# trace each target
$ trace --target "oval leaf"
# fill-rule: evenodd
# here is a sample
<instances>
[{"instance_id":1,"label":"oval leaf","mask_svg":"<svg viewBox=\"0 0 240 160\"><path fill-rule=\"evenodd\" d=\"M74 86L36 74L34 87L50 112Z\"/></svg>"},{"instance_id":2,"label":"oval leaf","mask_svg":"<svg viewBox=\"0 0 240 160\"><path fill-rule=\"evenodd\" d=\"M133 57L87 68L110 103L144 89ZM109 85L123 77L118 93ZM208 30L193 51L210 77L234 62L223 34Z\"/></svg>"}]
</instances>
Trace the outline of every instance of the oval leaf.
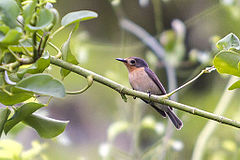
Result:
<instances>
[{"instance_id":1,"label":"oval leaf","mask_svg":"<svg viewBox=\"0 0 240 160\"><path fill-rule=\"evenodd\" d=\"M16 0L0 0L0 19L4 21L3 22L11 28L15 28L16 24L16 19L19 14L20 10L16 2L14 1Z\"/></svg>"},{"instance_id":2,"label":"oval leaf","mask_svg":"<svg viewBox=\"0 0 240 160\"><path fill-rule=\"evenodd\" d=\"M42 138L52 138L57 136L62 133L65 129L65 128L68 123L68 121L62 121L49 118L40 116L38 115L33 114L29 116L23 121L23 122L29 126L35 129Z\"/></svg>"},{"instance_id":3,"label":"oval leaf","mask_svg":"<svg viewBox=\"0 0 240 160\"><path fill-rule=\"evenodd\" d=\"M42 104L31 102L26 104L25 104L15 110L15 112L11 119L9 119L6 123L5 122L4 131L6 135L9 131L10 130L17 124L22 121L34 112L41 108L42 107L44 107L44 105Z\"/></svg>"},{"instance_id":4,"label":"oval leaf","mask_svg":"<svg viewBox=\"0 0 240 160\"><path fill-rule=\"evenodd\" d=\"M240 80L238 81L233 84L227 89L232 90L239 88L240 88Z\"/></svg>"},{"instance_id":5,"label":"oval leaf","mask_svg":"<svg viewBox=\"0 0 240 160\"><path fill-rule=\"evenodd\" d=\"M240 49L240 42L238 38L235 34L231 33L229 34L220 40L218 41L216 45L218 49L222 50L225 49L223 50L228 50L232 48L239 49Z\"/></svg>"},{"instance_id":6,"label":"oval leaf","mask_svg":"<svg viewBox=\"0 0 240 160\"><path fill-rule=\"evenodd\" d=\"M22 33L14 29L10 29L12 30L9 30L5 36L2 36L1 34L0 39L0 46L10 45L14 45L18 44L18 43L21 38Z\"/></svg>"},{"instance_id":7,"label":"oval leaf","mask_svg":"<svg viewBox=\"0 0 240 160\"><path fill-rule=\"evenodd\" d=\"M25 25L29 24L32 18L32 17L34 14L35 9L37 5L37 0L33 0L33 1L28 3L28 4L23 7L23 16Z\"/></svg>"},{"instance_id":8,"label":"oval leaf","mask_svg":"<svg viewBox=\"0 0 240 160\"><path fill-rule=\"evenodd\" d=\"M4 126L7 120L10 113L11 113L9 109L7 108L0 108L0 138L2 133L2 132L4 128Z\"/></svg>"},{"instance_id":9,"label":"oval leaf","mask_svg":"<svg viewBox=\"0 0 240 160\"><path fill-rule=\"evenodd\" d=\"M67 26L73 23L80 22L78 21L83 21L91 19L98 17L98 14L96 12L85 10L81 10L83 11L78 11L69 13L63 17L61 23L63 26Z\"/></svg>"},{"instance_id":10,"label":"oval leaf","mask_svg":"<svg viewBox=\"0 0 240 160\"><path fill-rule=\"evenodd\" d=\"M37 16L38 16L38 20L36 26L33 26L29 24L28 27L31 30L40 30L45 28L49 26L52 22L54 18L53 14L52 13L49 9L44 8L42 9L41 9Z\"/></svg>"},{"instance_id":11,"label":"oval leaf","mask_svg":"<svg viewBox=\"0 0 240 160\"><path fill-rule=\"evenodd\" d=\"M240 77L240 71L238 69L238 64L240 60L240 54L235 53L228 51L223 51L219 53L215 56L215 57L213 61L214 65L219 73L224 73L234 75Z\"/></svg>"},{"instance_id":12,"label":"oval leaf","mask_svg":"<svg viewBox=\"0 0 240 160\"><path fill-rule=\"evenodd\" d=\"M10 95L6 93L1 90L0 91L0 103L2 103L4 105L8 106L17 104L25 101L33 96L34 95L30 92L23 91L15 88L13 87L9 90L11 90L12 95Z\"/></svg>"},{"instance_id":13,"label":"oval leaf","mask_svg":"<svg viewBox=\"0 0 240 160\"><path fill-rule=\"evenodd\" d=\"M35 74L23 79L16 84L16 88L40 94L45 95L56 97L58 97L60 98L65 96L65 89L63 84L58 80L54 79L51 75L47 74Z\"/></svg>"},{"instance_id":14,"label":"oval leaf","mask_svg":"<svg viewBox=\"0 0 240 160\"><path fill-rule=\"evenodd\" d=\"M23 74L29 73L33 74L38 73L42 73L50 64L50 57L48 52L44 52L44 54L33 64L29 67L22 70L17 73L17 75L20 79L21 78L25 75Z\"/></svg>"},{"instance_id":15,"label":"oval leaf","mask_svg":"<svg viewBox=\"0 0 240 160\"><path fill-rule=\"evenodd\" d=\"M62 59L67 62L69 62L73 64L78 64L78 62L74 56L71 52L70 47L70 43L72 32L69 35L69 36L67 40L63 45L61 49L62 51ZM61 68L60 72L63 79L70 73L70 71L65 69Z\"/></svg>"}]
</instances>

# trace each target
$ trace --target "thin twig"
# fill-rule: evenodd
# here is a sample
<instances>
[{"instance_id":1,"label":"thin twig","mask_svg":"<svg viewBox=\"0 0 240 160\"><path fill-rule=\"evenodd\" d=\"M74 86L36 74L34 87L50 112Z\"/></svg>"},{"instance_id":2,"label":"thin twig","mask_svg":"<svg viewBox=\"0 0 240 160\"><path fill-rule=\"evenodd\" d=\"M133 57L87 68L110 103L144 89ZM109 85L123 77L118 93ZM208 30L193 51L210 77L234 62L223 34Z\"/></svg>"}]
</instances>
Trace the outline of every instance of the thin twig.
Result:
<instances>
[{"instance_id":1,"label":"thin twig","mask_svg":"<svg viewBox=\"0 0 240 160\"><path fill-rule=\"evenodd\" d=\"M163 96L166 96L166 98L170 98L169 97L183 88L184 88L188 85L192 83L196 80L202 75L205 73L209 73L213 71L214 69L215 71L215 67L213 65L212 67L208 67L204 69L196 76L192 79L181 86L173 91Z\"/></svg>"}]
</instances>

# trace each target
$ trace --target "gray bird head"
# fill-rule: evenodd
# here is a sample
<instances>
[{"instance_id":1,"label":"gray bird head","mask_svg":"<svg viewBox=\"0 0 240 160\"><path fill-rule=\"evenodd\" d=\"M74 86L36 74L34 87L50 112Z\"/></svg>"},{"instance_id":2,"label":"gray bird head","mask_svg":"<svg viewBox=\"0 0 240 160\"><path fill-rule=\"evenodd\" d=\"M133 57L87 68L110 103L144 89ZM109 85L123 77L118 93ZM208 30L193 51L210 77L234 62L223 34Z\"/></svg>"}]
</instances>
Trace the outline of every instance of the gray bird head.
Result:
<instances>
[{"instance_id":1,"label":"gray bird head","mask_svg":"<svg viewBox=\"0 0 240 160\"><path fill-rule=\"evenodd\" d=\"M128 69L132 68L131 69L135 68L148 67L148 64L142 59L138 57L129 57L124 59L120 58L116 58L116 60L123 62L127 67Z\"/></svg>"}]
</instances>

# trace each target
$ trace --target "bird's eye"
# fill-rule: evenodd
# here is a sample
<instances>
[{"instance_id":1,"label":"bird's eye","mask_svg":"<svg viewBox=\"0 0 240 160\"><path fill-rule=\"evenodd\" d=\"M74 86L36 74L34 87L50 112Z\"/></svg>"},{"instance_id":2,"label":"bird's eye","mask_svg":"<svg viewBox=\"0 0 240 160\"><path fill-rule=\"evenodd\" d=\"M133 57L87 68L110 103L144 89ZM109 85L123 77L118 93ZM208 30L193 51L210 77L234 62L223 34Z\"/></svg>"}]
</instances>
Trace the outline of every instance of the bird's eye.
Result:
<instances>
[{"instance_id":1,"label":"bird's eye","mask_svg":"<svg viewBox=\"0 0 240 160\"><path fill-rule=\"evenodd\" d=\"M135 64L137 62L135 60L131 60L130 62L131 64Z\"/></svg>"}]
</instances>

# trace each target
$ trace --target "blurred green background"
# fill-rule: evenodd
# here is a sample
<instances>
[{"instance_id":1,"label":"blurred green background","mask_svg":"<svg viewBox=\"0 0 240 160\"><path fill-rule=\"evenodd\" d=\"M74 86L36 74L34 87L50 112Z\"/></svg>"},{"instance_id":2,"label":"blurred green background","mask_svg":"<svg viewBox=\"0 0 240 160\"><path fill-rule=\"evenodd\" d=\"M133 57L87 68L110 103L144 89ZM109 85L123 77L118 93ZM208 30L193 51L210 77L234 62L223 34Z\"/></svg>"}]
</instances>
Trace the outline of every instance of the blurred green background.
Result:
<instances>
[{"instance_id":1,"label":"blurred green background","mask_svg":"<svg viewBox=\"0 0 240 160\"><path fill-rule=\"evenodd\" d=\"M119 83L129 87L127 70L124 65L116 61L115 58L122 57L136 56L146 59L159 78L167 89L168 84L165 70L162 62L157 59L147 46L134 36L120 27L119 22L121 17L127 18L140 26L161 42L165 48L168 62L176 69L177 82L179 86L194 76L207 66L211 66L212 59L216 52L215 41L231 32L240 36L240 2L236 0L200 0L118 0L111 1L107 0L58 0L54 6L60 13L61 17L70 12L85 9L95 11L99 14L98 18L80 24L80 28L71 41L72 52L78 59L80 66L107 77ZM41 139L34 130L19 126L8 136L3 139L12 139L23 145L23 150L30 150L32 142L36 140L43 145L40 157L34 159L65 160L70 159L74 160L119 159L125 159L129 156L141 155L154 145L155 149L151 157L146 159L186 160L191 159L196 142L201 131L209 120L180 111L176 111L178 115L185 125L181 130L177 131L164 119L142 101L129 97L126 104L118 93L107 87L95 82L93 86L81 95L69 96L63 99L54 99L47 108L41 110L41 114L47 114L53 118L70 121L63 134L52 140ZM178 102L193 106L210 112L214 111L225 89L229 77L213 73L204 75L188 87L185 88L178 93ZM203 160L221 160L232 159L238 160L240 156L240 146L239 129L224 125L218 124L216 128L208 140L203 155ZM223 115L231 119L240 120L239 92L237 90ZM78 75L71 73L64 81L66 89L70 91L78 90L86 85L86 80ZM69 29L64 29L65 33L57 34L52 42L59 46L67 39ZM59 68L52 66L48 71L60 79ZM142 126L138 131L137 149L134 139L136 125ZM180 31L176 29L172 23L174 19L179 19ZM165 135L173 133L168 140ZM108 153L110 147L112 155ZM179 59L175 58L181 55ZM40 100L45 101L42 97Z\"/></svg>"}]
</instances>

